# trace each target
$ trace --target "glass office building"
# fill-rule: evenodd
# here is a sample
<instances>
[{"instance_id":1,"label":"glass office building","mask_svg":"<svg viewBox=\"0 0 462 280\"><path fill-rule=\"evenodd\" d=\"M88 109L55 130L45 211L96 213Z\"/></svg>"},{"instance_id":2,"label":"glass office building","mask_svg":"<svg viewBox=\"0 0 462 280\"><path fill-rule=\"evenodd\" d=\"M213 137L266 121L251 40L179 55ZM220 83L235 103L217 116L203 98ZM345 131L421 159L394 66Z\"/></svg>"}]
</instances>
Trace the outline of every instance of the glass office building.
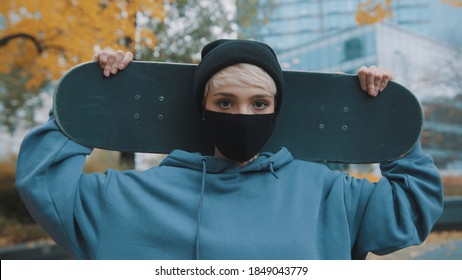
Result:
<instances>
[{"instance_id":1,"label":"glass office building","mask_svg":"<svg viewBox=\"0 0 462 280\"><path fill-rule=\"evenodd\" d=\"M321 38L311 43L279 52L278 55L283 68L293 70L320 71L340 71L348 73L353 72L357 70L358 65L369 65L376 64L377 42L375 29L370 27L362 29L353 28L348 30L344 30L341 34L335 34Z\"/></svg>"},{"instance_id":2,"label":"glass office building","mask_svg":"<svg viewBox=\"0 0 462 280\"><path fill-rule=\"evenodd\" d=\"M266 42L273 47L279 58L284 69L315 71L338 71L353 73L362 65L378 65L384 67L409 69L410 64L419 65L433 55L429 49L434 49L437 44L445 45L447 44L462 47L462 34L459 30L462 25L462 8L455 8L436 0L391 0L392 17L387 18L382 24L368 25L358 28L355 16L359 4L366 0L259 0L258 5L258 15L260 19L248 28L244 28L239 31L243 36ZM408 86L414 80L408 72L396 76ZM422 51L420 46L428 46L433 45ZM417 67L425 69L425 64ZM420 45L414 44L418 40Z\"/></svg>"},{"instance_id":3,"label":"glass office building","mask_svg":"<svg viewBox=\"0 0 462 280\"><path fill-rule=\"evenodd\" d=\"M359 3L365 1L355 0L262 0L258 2L261 9L259 16L263 23L252 26L252 31L241 30L241 33L248 37L267 42L279 53L304 44L312 42L324 37L357 27L355 16ZM393 16L387 19L386 22L392 22L416 31L420 33L428 33L429 28L432 21L432 2L438 2L434 0L392 0L392 6Z\"/></svg>"},{"instance_id":4,"label":"glass office building","mask_svg":"<svg viewBox=\"0 0 462 280\"><path fill-rule=\"evenodd\" d=\"M355 16L359 3L366 2L364 0L258 0L257 16L260 20L253 20L254 23L247 27L239 30L240 34L244 37L266 42L271 45L278 55L300 50L327 38L341 37L343 33L356 29L363 30L358 27ZM392 16L385 19L383 23L396 26L409 31L450 44L462 47L462 33L459 28L462 24L462 8L456 8L437 0L393 0L391 4ZM319 59L315 57L310 63L301 60L300 63L310 65L310 69L321 69L345 58L338 57L340 53L338 47L330 46L331 50L319 50ZM347 58L361 54L368 55L373 47L374 40L366 34L346 43L348 51L343 54ZM291 62L286 61L285 66L297 64L298 60ZM358 44L363 49L357 50ZM238 9L238 13L243 12Z\"/></svg>"},{"instance_id":5,"label":"glass office building","mask_svg":"<svg viewBox=\"0 0 462 280\"><path fill-rule=\"evenodd\" d=\"M394 81L407 87L420 99L423 104L426 115L425 130L422 137L422 142L424 149L433 156L439 167L443 169L462 169L462 151L460 147L462 140L462 91L460 77L462 73L462 49L429 38L404 29L396 25L384 24L376 24L359 29L354 28L335 35L329 36L307 45L284 52L279 55L279 59L284 69L295 70L354 73L363 65L377 65L393 71Z\"/></svg>"},{"instance_id":6,"label":"glass office building","mask_svg":"<svg viewBox=\"0 0 462 280\"><path fill-rule=\"evenodd\" d=\"M265 24L256 24L247 36L270 44L275 50L284 69L295 70L355 73L361 65L377 65L393 71L395 81L409 88L423 103L427 119L425 130L422 136L423 147L431 154L442 169L462 169L462 151L459 147L462 142L462 89L460 79L462 75L462 33L459 29L462 24L462 8L455 8L436 0L392 0L393 15L380 24L368 25L358 28L355 15L360 0L259 0L262 10L260 18L268 17ZM246 35L246 29L239 32Z\"/></svg>"}]
</instances>

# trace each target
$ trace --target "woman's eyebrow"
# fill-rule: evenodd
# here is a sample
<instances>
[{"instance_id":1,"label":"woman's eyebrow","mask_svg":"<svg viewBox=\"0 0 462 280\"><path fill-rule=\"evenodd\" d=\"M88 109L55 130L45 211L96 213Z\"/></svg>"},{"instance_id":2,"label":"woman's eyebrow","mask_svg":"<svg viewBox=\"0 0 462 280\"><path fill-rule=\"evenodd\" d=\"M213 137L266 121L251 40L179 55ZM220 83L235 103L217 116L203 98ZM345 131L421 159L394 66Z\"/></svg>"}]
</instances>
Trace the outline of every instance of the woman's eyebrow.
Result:
<instances>
[{"instance_id":1,"label":"woman's eyebrow","mask_svg":"<svg viewBox=\"0 0 462 280\"><path fill-rule=\"evenodd\" d=\"M238 96L236 94L225 92L216 92L211 95L213 96L221 96L230 98ZM274 98L274 95L269 93L267 94L256 94L251 96L250 98L252 99L269 98Z\"/></svg>"},{"instance_id":2,"label":"woman's eyebrow","mask_svg":"<svg viewBox=\"0 0 462 280\"><path fill-rule=\"evenodd\" d=\"M235 94L224 92L216 92L211 96L219 96L230 97L234 97L235 95Z\"/></svg>"},{"instance_id":3,"label":"woman's eyebrow","mask_svg":"<svg viewBox=\"0 0 462 280\"><path fill-rule=\"evenodd\" d=\"M272 98L275 96L272 94L258 94L254 95L251 97L252 99L267 98Z\"/></svg>"}]
</instances>

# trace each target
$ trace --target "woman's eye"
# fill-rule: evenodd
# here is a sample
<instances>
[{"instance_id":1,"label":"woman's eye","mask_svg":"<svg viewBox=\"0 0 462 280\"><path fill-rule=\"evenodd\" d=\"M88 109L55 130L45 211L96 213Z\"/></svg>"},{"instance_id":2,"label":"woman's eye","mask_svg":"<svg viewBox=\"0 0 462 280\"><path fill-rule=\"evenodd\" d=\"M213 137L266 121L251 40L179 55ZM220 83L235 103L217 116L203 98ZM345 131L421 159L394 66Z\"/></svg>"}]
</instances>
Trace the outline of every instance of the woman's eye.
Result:
<instances>
[{"instance_id":1,"label":"woman's eye","mask_svg":"<svg viewBox=\"0 0 462 280\"><path fill-rule=\"evenodd\" d=\"M218 102L218 105L221 107L226 108L230 108L231 106L231 102L227 100L222 100Z\"/></svg>"},{"instance_id":2,"label":"woman's eye","mask_svg":"<svg viewBox=\"0 0 462 280\"><path fill-rule=\"evenodd\" d=\"M263 109L267 107L267 103L263 101L259 101L255 103L254 106L255 108L259 109Z\"/></svg>"}]
</instances>

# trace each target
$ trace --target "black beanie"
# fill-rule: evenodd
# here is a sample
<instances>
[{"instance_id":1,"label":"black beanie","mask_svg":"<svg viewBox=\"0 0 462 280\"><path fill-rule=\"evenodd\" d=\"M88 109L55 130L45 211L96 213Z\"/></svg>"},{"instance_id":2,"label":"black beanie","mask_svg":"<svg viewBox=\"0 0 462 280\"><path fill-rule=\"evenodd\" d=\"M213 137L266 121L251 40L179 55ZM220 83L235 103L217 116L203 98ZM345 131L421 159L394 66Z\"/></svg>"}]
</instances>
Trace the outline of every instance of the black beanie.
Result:
<instances>
[{"instance_id":1,"label":"black beanie","mask_svg":"<svg viewBox=\"0 0 462 280\"><path fill-rule=\"evenodd\" d=\"M205 87L209 79L215 74L226 67L241 63L251 64L259 67L269 74L275 83L277 91L275 98L276 101L275 112L278 113L282 103L283 83L283 75L282 70L275 54L271 47L266 44L260 42L244 40L231 40L221 39L210 43L205 46L201 52L202 60L197 67L195 75L195 88L194 90L199 111L202 115L203 109L203 102Z\"/></svg>"}]
</instances>

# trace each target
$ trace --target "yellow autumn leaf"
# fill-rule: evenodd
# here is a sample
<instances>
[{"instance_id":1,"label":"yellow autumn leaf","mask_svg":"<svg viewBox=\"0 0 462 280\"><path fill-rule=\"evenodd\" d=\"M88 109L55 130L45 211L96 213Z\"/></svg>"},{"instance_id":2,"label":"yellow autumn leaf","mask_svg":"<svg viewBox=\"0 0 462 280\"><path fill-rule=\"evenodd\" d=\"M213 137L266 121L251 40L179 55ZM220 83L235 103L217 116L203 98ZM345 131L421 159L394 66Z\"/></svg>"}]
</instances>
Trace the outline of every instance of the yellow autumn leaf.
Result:
<instances>
[{"instance_id":1,"label":"yellow autumn leaf","mask_svg":"<svg viewBox=\"0 0 462 280\"><path fill-rule=\"evenodd\" d=\"M358 7L355 16L357 22L359 26L367 24L372 24L383 21L385 19L393 16L393 12L391 7L392 3L392 0L378 1L380 0L369 0L367 1L358 3Z\"/></svg>"},{"instance_id":2,"label":"yellow autumn leaf","mask_svg":"<svg viewBox=\"0 0 462 280\"><path fill-rule=\"evenodd\" d=\"M442 3L446 3L455 7L462 7L462 0L441 0Z\"/></svg>"}]
</instances>

